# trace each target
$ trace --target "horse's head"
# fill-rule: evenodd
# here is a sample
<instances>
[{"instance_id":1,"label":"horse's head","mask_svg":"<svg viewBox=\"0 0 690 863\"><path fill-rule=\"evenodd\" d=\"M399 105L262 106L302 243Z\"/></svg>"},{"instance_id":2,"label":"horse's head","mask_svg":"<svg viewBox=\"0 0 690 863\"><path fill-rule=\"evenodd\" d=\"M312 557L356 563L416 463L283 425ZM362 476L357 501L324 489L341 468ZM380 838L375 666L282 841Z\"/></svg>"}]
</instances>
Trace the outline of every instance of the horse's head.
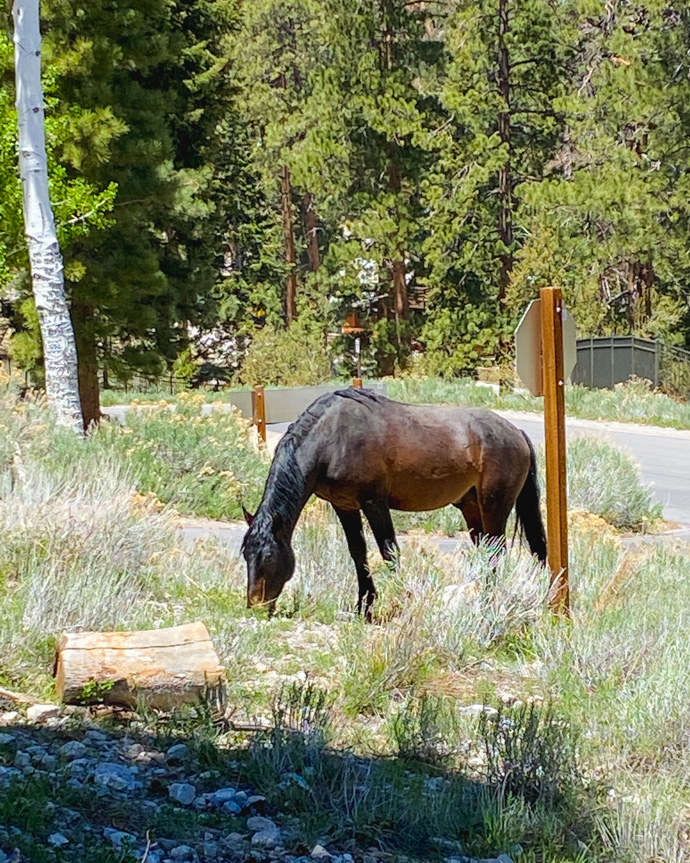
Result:
<instances>
[{"instance_id":1,"label":"horse's head","mask_svg":"<svg viewBox=\"0 0 690 863\"><path fill-rule=\"evenodd\" d=\"M249 528L244 540L242 550L247 566L248 581L247 588L247 607L268 606L270 612L274 611L276 601L286 583L294 574L295 560L283 518L278 512L270 519L257 519L245 511L245 515Z\"/></svg>"}]
</instances>

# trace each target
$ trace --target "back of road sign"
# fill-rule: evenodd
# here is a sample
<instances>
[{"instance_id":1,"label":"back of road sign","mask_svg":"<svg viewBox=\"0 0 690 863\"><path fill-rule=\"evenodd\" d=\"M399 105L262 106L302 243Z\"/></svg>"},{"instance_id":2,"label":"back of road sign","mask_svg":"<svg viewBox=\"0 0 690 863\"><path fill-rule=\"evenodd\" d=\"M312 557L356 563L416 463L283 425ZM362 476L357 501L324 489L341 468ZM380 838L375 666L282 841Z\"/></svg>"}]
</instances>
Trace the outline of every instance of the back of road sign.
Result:
<instances>
[{"instance_id":1,"label":"back of road sign","mask_svg":"<svg viewBox=\"0 0 690 863\"><path fill-rule=\"evenodd\" d=\"M515 332L516 370L519 377L530 392L537 397L543 395L542 366L541 299L534 299L528 306ZM567 380L571 375L577 361L576 328L572 315L564 308L562 312L564 373Z\"/></svg>"}]
</instances>

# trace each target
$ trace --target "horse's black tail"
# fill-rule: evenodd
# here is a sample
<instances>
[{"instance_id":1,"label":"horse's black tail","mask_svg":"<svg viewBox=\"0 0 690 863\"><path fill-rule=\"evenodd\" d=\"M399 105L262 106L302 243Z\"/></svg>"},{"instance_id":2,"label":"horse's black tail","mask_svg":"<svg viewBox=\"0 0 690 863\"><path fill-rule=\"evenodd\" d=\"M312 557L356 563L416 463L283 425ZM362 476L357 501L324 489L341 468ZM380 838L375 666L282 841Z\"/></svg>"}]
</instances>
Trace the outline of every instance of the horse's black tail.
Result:
<instances>
[{"instance_id":1,"label":"horse's black tail","mask_svg":"<svg viewBox=\"0 0 690 863\"><path fill-rule=\"evenodd\" d=\"M547 549L545 532L540 509L540 496L537 475L536 455L532 443L527 435L523 432L530 451L530 468L524 484L516 500L516 514L517 522L528 543L530 550L541 562L546 563L547 557Z\"/></svg>"}]
</instances>

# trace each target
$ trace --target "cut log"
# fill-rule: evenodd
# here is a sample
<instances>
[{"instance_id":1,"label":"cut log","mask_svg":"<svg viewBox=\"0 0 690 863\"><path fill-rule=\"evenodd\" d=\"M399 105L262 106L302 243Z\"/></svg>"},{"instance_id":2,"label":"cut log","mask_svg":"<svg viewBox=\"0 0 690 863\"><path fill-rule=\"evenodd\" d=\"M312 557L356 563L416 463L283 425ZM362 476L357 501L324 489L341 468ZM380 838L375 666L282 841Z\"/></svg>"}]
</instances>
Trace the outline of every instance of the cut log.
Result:
<instances>
[{"instance_id":1,"label":"cut log","mask_svg":"<svg viewBox=\"0 0 690 863\"><path fill-rule=\"evenodd\" d=\"M58 697L66 704L106 704L133 707L142 699L148 706L162 710L173 710L187 704L209 703L214 706L224 706L226 697L223 671L206 627L201 621L176 627L136 632L85 632L64 634L59 645L55 667Z\"/></svg>"}]
</instances>

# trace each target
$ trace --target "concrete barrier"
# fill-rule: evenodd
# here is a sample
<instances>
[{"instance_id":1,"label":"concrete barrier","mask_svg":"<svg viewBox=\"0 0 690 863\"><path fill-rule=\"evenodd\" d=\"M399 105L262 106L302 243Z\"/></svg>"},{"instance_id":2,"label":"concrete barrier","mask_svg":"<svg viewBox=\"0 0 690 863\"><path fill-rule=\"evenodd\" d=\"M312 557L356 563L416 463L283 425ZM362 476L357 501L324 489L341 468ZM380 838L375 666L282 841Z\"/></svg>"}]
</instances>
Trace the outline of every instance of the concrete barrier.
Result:
<instances>
[{"instance_id":1,"label":"concrete barrier","mask_svg":"<svg viewBox=\"0 0 690 863\"><path fill-rule=\"evenodd\" d=\"M303 411L320 396L347 388L346 385L323 386L265 389L265 405L266 423L271 424L295 421ZM229 393L228 401L238 408L242 415L249 419L253 419L252 398L252 390ZM386 395L386 384L376 384L366 387L381 395Z\"/></svg>"}]
</instances>

